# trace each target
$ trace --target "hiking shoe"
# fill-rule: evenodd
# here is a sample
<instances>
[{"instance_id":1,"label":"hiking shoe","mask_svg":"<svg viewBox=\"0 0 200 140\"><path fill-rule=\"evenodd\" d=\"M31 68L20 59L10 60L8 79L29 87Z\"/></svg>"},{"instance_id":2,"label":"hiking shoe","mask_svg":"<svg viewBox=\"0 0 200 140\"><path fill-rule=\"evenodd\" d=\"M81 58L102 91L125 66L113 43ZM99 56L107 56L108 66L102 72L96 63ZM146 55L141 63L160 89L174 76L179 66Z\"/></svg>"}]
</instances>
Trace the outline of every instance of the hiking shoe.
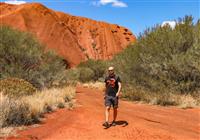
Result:
<instances>
[{"instance_id":1,"label":"hiking shoe","mask_svg":"<svg viewBox=\"0 0 200 140\"><path fill-rule=\"evenodd\" d=\"M115 121L113 121L111 125L114 126L116 126L117 125Z\"/></svg>"},{"instance_id":2,"label":"hiking shoe","mask_svg":"<svg viewBox=\"0 0 200 140\"><path fill-rule=\"evenodd\" d=\"M107 128L110 126L108 122L106 122L102 125Z\"/></svg>"}]
</instances>

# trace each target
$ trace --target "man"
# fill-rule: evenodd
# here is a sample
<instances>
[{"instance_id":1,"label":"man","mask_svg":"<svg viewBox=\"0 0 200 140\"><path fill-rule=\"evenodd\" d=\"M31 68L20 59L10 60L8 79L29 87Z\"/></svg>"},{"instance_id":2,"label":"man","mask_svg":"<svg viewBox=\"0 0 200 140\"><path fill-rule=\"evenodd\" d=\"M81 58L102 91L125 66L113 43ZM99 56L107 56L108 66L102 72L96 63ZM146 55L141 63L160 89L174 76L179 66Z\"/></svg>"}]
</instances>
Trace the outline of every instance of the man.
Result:
<instances>
[{"instance_id":1,"label":"man","mask_svg":"<svg viewBox=\"0 0 200 140\"><path fill-rule=\"evenodd\" d=\"M108 70L108 75L105 79L105 88L106 86L105 94L105 98L104 96L105 102L105 123L102 125L105 126L107 129L110 126L109 121L109 116L111 105L113 108L113 120L111 125L114 126L116 125L117 112L118 105L118 101L121 89L121 81L119 77L115 75L114 71L114 67L109 67Z\"/></svg>"}]
</instances>

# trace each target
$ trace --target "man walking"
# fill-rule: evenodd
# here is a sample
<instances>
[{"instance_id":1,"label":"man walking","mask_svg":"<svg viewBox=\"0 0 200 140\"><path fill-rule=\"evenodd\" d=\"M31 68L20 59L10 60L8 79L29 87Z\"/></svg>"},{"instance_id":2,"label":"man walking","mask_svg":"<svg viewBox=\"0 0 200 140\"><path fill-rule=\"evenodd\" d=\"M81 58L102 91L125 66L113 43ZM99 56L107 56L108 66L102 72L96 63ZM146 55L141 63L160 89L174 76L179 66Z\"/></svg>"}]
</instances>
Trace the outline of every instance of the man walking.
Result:
<instances>
[{"instance_id":1,"label":"man walking","mask_svg":"<svg viewBox=\"0 0 200 140\"><path fill-rule=\"evenodd\" d=\"M105 94L104 100L105 98L105 123L102 125L105 126L107 129L110 126L109 121L109 116L111 105L113 108L113 120L111 125L114 126L116 125L117 112L118 105L118 101L121 89L121 81L118 75L117 77L114 72L114 67L109 67L108 70L108 75L105 79L105 85L106 89Z\"/></svg>"}]
</instances>

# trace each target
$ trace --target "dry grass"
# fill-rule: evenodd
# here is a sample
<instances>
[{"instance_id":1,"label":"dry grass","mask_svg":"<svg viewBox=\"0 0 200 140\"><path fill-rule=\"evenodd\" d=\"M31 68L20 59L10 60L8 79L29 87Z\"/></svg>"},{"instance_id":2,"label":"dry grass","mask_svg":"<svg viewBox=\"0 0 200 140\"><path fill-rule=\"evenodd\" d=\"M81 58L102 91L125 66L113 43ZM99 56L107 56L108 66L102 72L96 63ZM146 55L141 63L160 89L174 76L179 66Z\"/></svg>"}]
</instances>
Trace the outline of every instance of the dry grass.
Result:
<instances>
[{"instance_id":1,"label":"dry grass","mask_svg":"<svg viewBox=\"0 0 200 140\"><path fill-rule=\"evenodd\" d=\"M61 108L68 107L68 108L72 107L73 103L72 104L73 100L72 100L75 94L75 88L70 86L71 87L67 87L60 89L55 88L51 89L47 89L40 92L38 92L32 96L27 96L22 98L22 101L28 104L30 108L32 113L35 114L42 114L56 109L57 108Z\"/></svg>"},{"instance_id":2,"label":"dry grass","mask_svg":"<svg viewBox=\"0 0 200 140\"><path fill-rule=\"evenodd\" d=\"M73 98L75 94L75 87L71 86L66 87L58 89L60 88L47 89L40 92L36 92L34 95L28 96L24 96L17 99L15 98L10 98L6 96L1 93L0 103L0 128L3 128L9 126L15 126L31 124L39 121L40 118L44 113L53 111L57 108L64 108L62 107L72 108L74 104L74 102Z\"/></svg>"},{"instance_id":3,"label":"dry grass","mask_svg":"<svg viewBox=\"0 0 200 140\"><path fill-rule=\"evenodd\" d=\"M200 97L198 97L194 98L193 96L189 95L183 95L172 93L164 93L166 92L160 93L156 93L148 92L144 90L135 88L131 88L122 93L123 98L134 101L137 101L147 103L154 105L159 105L166 106L171 105L176 106L182 108L193 108L199 106L200 106ZM89 82L87 83L82 83L83 87L92 88L102 90L106 89L105 88L105 84L102 82Z\"/></svg>"},{"instance_id":4,"label":"dry grass","mask_svg":"<svg viewBox=\"0 0 200 140\"><path fill-rule=\"evenodd\" d=\"M170 93L165 95L159 96L159 95L154 97L154 100L150 99L150 103L153 104L169 105L176 105L177 107L185 109L186 108L191 108L198 107L199 105L198 101L193 97L191 95L187 95L175 94Z\"/></svg>"},{"instance_id":5,"label":"dry grass","mask_svg":"<svg viewBox=\"0 0 200 140\"><path fill-rule=\"evenodd\" d=\"M32 118L31 113L29 109L28 105L23 102L22 101L11 98L10 98L7 96L3 96L3 94L1 94L0 103L1 101L0 108L0 128L5 127L11 125L25 124L29 124L30 122L35 121Z\"/></svg>"},{"instance_id":6,"label":"dry grass","mask_svg":"<svg viewBox=\"0 0 200 140\"><path fill-rule=\"evenodd\" d=\"M15 129L14 131L15 128L13 127L5 127L0 129L1 130L0 133L0 137L7 137L11 135L12 135L16 134L14 133Z\"/></svg>"},{"instance_id":7,"label":"dry grass","mask_svg":"<svg viewBox=\"0 0 200 140\"><path fill-rule=\"evenodd\" d=\"M17 137L18 136L17 131L24 130L28 129L27 128L26 126L22 126L18 127L9 126L9 127L0 128L0 139L3 138L6 140L6 138L12 136Z\"/></svg>"},{"instance_id":8,"label":"dry grass","mask_svg":"<svg viewBox=\"0 0 200 140\"><path fill-rule=\"evenodd\" d=\"M83 83L83 87L92 88L102 90L106 89L105 88L105 83L101 82L89 82L87 83Z\"/></svg>"},{"instance_id":9,"label":"dry grass","mask_svg":"<svg viewBox=\"0 0 200 140\"><path fill-rule=\"evenodd\" d=\"M125 99L133 101L138 101L142 103L147 103L155 105L169 106L171 105L176 106L182 108L192 108L200 106L200 96L196 97L189 95L191 94L185 95L174 93L165 92L159 93L155 93L146 91L142 89L132 88L128 88L130 89L127 89L123 92L122 97Z\"/></svg>"},{"instance_id":10,"label":"dry grass","mask_svg":"<svg viewBox=\"0 0 200 140\"><path fill-rule=\"evenodd\" d=\"M190 95L181 95L183 96L176 97L178 104L179 107L184 109L185 108L192 108L200 106L199 98L198 100L193 97Z\"/></svg>"}]
</instances>

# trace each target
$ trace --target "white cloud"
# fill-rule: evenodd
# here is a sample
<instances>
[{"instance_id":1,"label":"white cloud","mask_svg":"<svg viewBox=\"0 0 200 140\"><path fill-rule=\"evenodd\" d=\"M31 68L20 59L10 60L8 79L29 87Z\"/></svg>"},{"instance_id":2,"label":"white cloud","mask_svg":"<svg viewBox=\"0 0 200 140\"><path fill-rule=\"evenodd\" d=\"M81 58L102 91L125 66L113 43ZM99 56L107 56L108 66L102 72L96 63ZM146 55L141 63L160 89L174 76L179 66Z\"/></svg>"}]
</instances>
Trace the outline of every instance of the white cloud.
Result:
<instances>
[{"instance_id":1,"label":"white cloud","mask_svg":"<svg viewBox=\"0 0 200 140\"><path fill-rule=\"evenodd\" d=\"M5 3L18 5L26 3L26 1L14 0L7 0L9 1L5 1Z\"/></svg>"},{"instance_id":2,"label":"white cloud","mask_svg":"<svg viewBox=\"0 0 200 140\"><path fill-rule=\"evenodd\" d=\"M111 5L114 7L128 7L128 5L126 3L119 1L115 2Z\"/></svg>"},{"instance_id":3,"label":"white cloud","mask_svg":"<svg viewBox=\"0 0 200 140\"><path fill-rule=\"evenodd\" d=\"M111 4L113 8L114 7L127 7L129 6L125 3L119 0L100 0L97 2L98 1L93 1L92 4L96 6L99 6L104 5L102 6L109 4Z\"/></svg>"},{"instance_id":4,"label":"white cloud","mask_svg":"<svg viewBox=\"0 0 200 140\"><path fill-rule=\"evenodd\" d=\"M164 21L161 25L162 27L168 25L173 29L174 29L177 23L175 22L177 21Z\"/></svg>"}]
</instances>

